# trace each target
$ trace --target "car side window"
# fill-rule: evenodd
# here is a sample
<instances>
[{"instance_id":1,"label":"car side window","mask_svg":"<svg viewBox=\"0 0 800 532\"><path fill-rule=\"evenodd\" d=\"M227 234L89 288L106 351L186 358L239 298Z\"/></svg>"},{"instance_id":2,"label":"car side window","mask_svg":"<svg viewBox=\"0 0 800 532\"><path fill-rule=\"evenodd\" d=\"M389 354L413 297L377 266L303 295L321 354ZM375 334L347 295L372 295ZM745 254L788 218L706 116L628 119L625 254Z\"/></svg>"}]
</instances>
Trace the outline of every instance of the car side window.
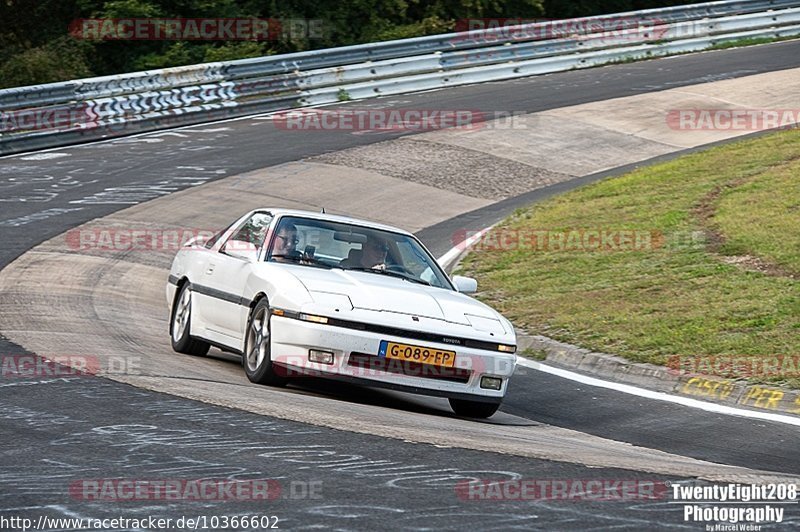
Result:
<instances>
[{"instance_id":1,"label":"car side window","mask_svg":"<svg viewBox=\"0 0 800 532\"><path fill-rule=\"evenodd\" d=\"M398 243L398 249L400 253L402 266L408 271L417 277L427 282L433 286L441 288L446 288L442 281L436 276L422 252L418 247L411 245L410 241L406 240Z\"/></svg>"},{"instance_id":2,"label":"car side window","mask_svg":"<svg viewBox=\"0 0 800 532\"><path fill-rule=\"evenodd\" d=\"M210 238L205 244L205 248L210 249L214 247L214 246L221 237L230 230L235 222L233 222L224 229L220 231Z\"/></svg>"},{"instance_id":3,"label":"car side window","mask_svg":"<svg viewBox=\"0 0 800 532\"><path fill-rule=\"evenodd\" d=\"M271 214L263 212L256 212L242 224L226 242L222 251L229 247L234 246L238 249L246 249L260 250L263 245L269 226L273 218Z\"/></svg>"}]
</instances>

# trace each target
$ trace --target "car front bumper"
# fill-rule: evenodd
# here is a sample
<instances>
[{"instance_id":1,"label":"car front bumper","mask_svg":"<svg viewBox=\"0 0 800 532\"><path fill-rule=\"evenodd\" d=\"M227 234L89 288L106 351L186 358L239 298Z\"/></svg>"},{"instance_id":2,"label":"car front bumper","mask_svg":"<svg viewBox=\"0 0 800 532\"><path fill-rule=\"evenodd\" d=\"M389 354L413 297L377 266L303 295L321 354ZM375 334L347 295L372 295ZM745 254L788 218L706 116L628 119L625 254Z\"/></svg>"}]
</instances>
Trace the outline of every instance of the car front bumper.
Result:
<instances>
[{"instance_id":1,"label":"car front bumper","mask_svg":"<svg viewBox=\"0 0 800 532\"><path fill-rule=\"evenodd\" d=\"M462 346L455 346L412 338L364 330L357 330L274 315L271 319L271 357L274 364L285 371L287 376L316 376L369 386L394 389L420 394L498 403L506 394L509 379L515 370L516 356L512 353L502 353ZM381 340L456 352L455 366L451 368L389 360L378 356ZM333 354L333 364L310 362L309 350L323 351ZM481 379L484 375L502 379L500 390L481 388Z\"/></svg>"}]
</instances>

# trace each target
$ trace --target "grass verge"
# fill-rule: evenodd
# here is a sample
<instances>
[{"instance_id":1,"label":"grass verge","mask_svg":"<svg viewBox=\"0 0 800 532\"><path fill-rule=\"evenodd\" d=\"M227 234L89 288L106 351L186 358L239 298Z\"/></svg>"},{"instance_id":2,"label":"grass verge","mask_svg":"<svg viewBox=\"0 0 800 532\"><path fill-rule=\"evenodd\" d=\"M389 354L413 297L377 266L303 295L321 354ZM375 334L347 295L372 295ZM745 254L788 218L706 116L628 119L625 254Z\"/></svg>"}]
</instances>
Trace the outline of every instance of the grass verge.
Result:
<instances>
[{"instance_id":1,"label":"grass verge","mask_svg":"<svg viewBox=\"0 0 800 532\"><path fill-rule=\"evenodd\" d=\"M800 130L791 130L710 149L583 188L521 210L491 231L461 263L459 272L479 279L479 297L499 309L522 329L595 350L622 356L634 361L664 364L671 358L746 357L757 360L800 355L800 166ZM796 375L756 375L759 382L782 382L800 388ZM605 245L595 236L604 232L613 235ZM635 236L627 242L619 231L629 231Z\"/></svg>"},{"instance_id":2,"label":"grass verge","mask_svg":"<svg viewBox=\"0 0 800 532\"><path fill-rule=\"evenodd\" d=\"M709 47L708 50L723 50L733 48L780 42L797 39L797 36L786 36L782 37L770 37L746 38L723 42L715 44Z\"/></svg>"}]
</instances>

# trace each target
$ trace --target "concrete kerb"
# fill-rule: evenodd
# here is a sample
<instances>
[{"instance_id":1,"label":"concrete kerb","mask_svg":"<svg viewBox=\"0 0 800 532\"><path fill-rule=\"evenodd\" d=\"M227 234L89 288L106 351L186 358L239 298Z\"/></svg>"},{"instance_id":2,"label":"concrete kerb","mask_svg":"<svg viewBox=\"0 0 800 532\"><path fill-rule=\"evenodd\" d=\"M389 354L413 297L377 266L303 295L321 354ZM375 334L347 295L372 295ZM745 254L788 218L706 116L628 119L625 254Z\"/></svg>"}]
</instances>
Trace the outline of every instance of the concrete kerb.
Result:
<instances>
[{"instance_id":1,"label":"concrete kerb","mask_svg":"<svg viewBox=\"0 0 800 532\"><path fill-rule=\"evenodd\" d=\"M544 354L544 359L537 357L539 361L558 367L572 370L597 377L604 377L619 382L636 385L663 392L673 392L680 382L678 376L664 367L651 364L637 364L618 356L594 352L584 348L562 342L540 335L531 335L517 329L518 355L524 356L531 351Z\"/></svg>"},{"instance_id":2,"label":"concrete kerb","mask_svg":"<svg viewBox=\"0 0 800 532\"><path fill-rule=\"evenodd\" d=\"M539 361L555 367L571 370L581 374L603 378L656 391L675 394L737 407L794 415L800 415L800 390L760 384L749 384L744 380L735 380L703 374L688 373L653 364L632 362L618 356L596 352L539 335L532 335L517 329L518 354L525 356L526 350L544 354L544 359L537 357Z\"/></svg>"}]
</instances>

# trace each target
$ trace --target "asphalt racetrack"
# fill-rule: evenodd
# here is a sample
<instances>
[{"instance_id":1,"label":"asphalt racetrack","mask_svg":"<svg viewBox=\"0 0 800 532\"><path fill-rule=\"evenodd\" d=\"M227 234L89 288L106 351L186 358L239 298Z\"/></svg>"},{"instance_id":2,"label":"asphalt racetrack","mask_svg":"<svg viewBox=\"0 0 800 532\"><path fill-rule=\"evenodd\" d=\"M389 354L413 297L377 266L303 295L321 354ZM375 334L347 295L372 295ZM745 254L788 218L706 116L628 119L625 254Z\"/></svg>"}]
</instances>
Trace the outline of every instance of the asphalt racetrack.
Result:
<instances>
[{"instance_id":1,"label":"asphalt racetrack","mask_svg":"<svg viewBox=\"0 0 800 532\"><path fill-rule=\"evenodd\" d=\"M213 350L211 358L196 362L169 351L164 308L154 310L149 299L114 310L124 322L120 333L85 345L139 355L152 371L133 386L98 377L5 379L0 382L2 452L0 516L121 517L275 516L281 528L387 529L639 529L653 527L701 529L702 523L683 522L683 508L665 497L655 500L598 501L540 500L470 500L459 489L459 483L473 479L512 480L529 479L616 480L704 485L713 482L787 481L800 475L797 426L706 412L598 388L523 368L515 378L500 413L484 423L455 417L444 401L315 381L301 381L283 391L249 385L235 357ZM373 134L296 132L290 138L264 121L251 118L162 132L0 159L0 267L5 267L36 246L79 225L129 208L143 216L151 199L183 223L196 226L209 216L213 198L187 202L201 185L267 167L399 137L401 132ZM692 55L376 100L383 107L456 108L527 113L800 66L800 41ZM58 344L60 331L36 328L63 314L65 322L94 304L99 317L110 313L96 302L139 272L166 272L162 258L134 259L132 266L113 260L78 268L80 278L56 281L61 263L53 263L53 280L37 277L36 308L51 308L49 315L26 313L30 307L19 306L12 329L0 322L3 335L36 332L37 341ZM91 500L73 489L87 479L191 479L196 478L273 479L281 492L268 501ZM450 248L450 230L458 224L489 225L532 197L511 198L420 229L417 233L437 256ZM27 354L25 347L0 338L0 353L4 358ZM795 528L800 521L797 507L788 507L781 528ZM59 297L61 288L80 289L86 300ZM539 196L575 185L583 180L540 191Z\"/></svg>"}]
</instances>

